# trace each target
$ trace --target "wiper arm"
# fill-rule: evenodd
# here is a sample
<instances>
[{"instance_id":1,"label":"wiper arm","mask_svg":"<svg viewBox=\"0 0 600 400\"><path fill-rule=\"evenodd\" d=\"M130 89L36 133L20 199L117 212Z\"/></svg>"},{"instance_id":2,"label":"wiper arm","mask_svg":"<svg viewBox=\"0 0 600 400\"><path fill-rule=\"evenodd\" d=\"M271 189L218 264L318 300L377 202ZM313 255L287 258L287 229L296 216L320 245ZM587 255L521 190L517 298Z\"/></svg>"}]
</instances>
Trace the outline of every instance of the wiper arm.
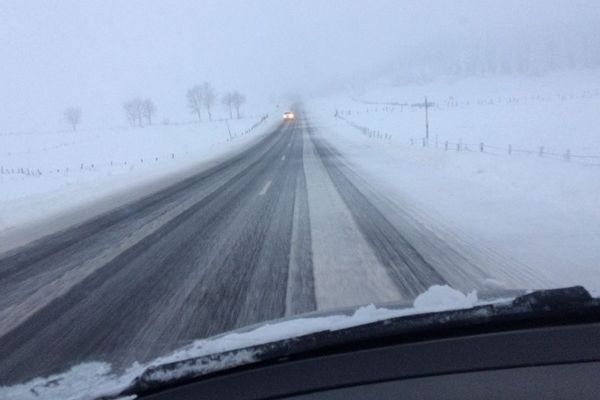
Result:
<instances>
[{"instance_id":1,"label":"wiper arm","mask_svg":"<svg viewBox=\"0 0 600 400\"><path fill-rule=\"evenodd\" d=\"M582 323L600 320L600 299L594 298L581 286L567 288L536 291L516 298L508 302L478 306L473 308L403 316L334 331L324 331L254 346L151 367L147 369L119 395L145 395L181 385L206 377L239 369L274 363L402 343L421 341L437 338L555 325Z\"/></svg>"}]
</instances>

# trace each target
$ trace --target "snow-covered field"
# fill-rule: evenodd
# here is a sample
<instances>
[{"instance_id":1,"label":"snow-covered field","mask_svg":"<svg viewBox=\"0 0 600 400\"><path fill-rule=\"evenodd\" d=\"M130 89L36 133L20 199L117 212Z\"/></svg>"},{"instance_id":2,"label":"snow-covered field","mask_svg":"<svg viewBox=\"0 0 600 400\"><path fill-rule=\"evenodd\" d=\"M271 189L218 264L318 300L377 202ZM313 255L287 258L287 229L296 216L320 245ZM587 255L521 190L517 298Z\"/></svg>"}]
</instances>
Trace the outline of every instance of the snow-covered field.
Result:
<instances>
[{"instance_id":1,"label":"snow-covered field","mask_svg":"<svg viewBox=\"0 0 600 400\"><path fill-rule=\"evenodd\" d=\"M124 193L162 179L167 185L171 177L198 166L207 167L227 153L241 149L268 131L280 119L271 117L263 120L263 114L237 120L163 125L140 128L122 128L69 132L0 134L0 237L5 236L0 251L12 245L12 233L28 226L38 226L35 230L44 231L42 221L62 213L73 213L75 209L87 208L84 213L89 217L91 213L103 211L101 207L89 206L94 202L108 196L117 196L107 207L113 206L127 200Z\"/></svg>"},{"instance_id":2,"label":"snow-covered field","mask_svg":"<svg viewBox=\"0 0 600 400\"><path fill-rule=\"evenodd\" d=\"M321 99L310 104L308 111L324 136L388 194L432 226L463 238L467 245L483 250L488 249L528 265L555 285L583 284L593 289L600 288L598 261L600 257L600 112L600 71L580 71L525 78L474 78L457 82L441 81L420 85L378 88ZM430 142L424 147L425 109L410 106L425 99L436 104L429 110ZM484 143L484 152L480 152L479 143ZM564 156L568 149L571 153L569 160ZM342 118L334 118L335 109ZM509 144L513 151L508 155Z\"/></svg>"}]
</instances>

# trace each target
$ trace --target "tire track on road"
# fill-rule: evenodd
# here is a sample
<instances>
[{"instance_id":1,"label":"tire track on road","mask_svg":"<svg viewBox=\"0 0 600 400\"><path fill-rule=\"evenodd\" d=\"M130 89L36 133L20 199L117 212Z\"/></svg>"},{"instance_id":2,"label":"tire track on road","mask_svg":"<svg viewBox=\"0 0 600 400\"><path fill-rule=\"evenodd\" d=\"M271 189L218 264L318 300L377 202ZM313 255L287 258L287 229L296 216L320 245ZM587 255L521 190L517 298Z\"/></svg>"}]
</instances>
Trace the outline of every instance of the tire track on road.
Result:
<instances>
[{"instance_id":1,"label":"tire track on road","mask_svg":"<svg viewBox=\"0 0 600 400\"><path fill-rule=\"evenodd\" d=\"M430 286L447 284L446 280L387 219L353 183L340 169L341 159L323 141L316 138L310 127L309 134L323 162L330 177L367 241L373 249L376 256L385 267L390 277L398 287L405 298L413 298L427 290Z\"/></svg>"},{"instance_id":2,"label":"tire track on road","mask_svg":"<svg viewBox=\"0 0 600 400\"><path fill-rule=\"evenodd\" d=\"M104 360L123 365L157 356L180 346L182 338L188 341L234 328L243 305L246 291L261 290L249 285L257 266L276 197L265 203L266 195L259 200L267 206L256 216L261 224L242 215L255 212L250 203L259 199L256 194L271 166L278 160L290 134L287 130L278 137L266 156L260 157L216 190L119 255L100 269L91 274L65 294L55 299L0 339L0 378L14 382L58 371L77 363L89 360ZM284 316L287 273L281 282L279 311L270 318ZM199 289L194 302L184 295L185 288ZM192 311L186 318L179 318L182 311ZM206 278L201 287L193 284ZM283 249L286 261L290 250ZM234 233L228 238L224 237L224 232ZM287 270L287 264L277 267ZM274 310L265 304L264 309ZM292 218L290 210L289 225Z\"/></svg>"}]
</instances>

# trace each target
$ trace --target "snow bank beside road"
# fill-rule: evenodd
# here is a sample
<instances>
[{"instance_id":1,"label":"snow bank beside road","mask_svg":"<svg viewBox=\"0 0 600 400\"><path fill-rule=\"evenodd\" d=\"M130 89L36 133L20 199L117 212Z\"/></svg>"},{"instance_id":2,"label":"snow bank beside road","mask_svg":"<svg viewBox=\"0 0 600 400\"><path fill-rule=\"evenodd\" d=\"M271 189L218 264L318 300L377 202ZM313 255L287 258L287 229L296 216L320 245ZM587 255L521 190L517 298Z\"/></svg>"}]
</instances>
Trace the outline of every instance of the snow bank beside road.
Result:
<instances>
[{"instance_id":1,"label":"snow bank beside road","mask_svg":"<svg viewBox=\"0 0 600 400\"><path fill-rule=\"evenodd\" d=\"M46 219L64 213L70 213L79 208L86 208L87 217L91 217L90 213L101 212L103 206L92 204L97 200L113 195L119 195L106 205L107 209L131 199L125 193L164 178L163 185L178 178L177 174L196 167L209 166L226 154L241 150L270 130L280 120L276 117L263 120L263 116L250 117L238 120L173 125L159 125L142 128L125 128L108 130L29 134L0 134L0 251L5 250L14 234L28 226L43 230Z\"/></svg>"},{"instance_id":2,"label":"snow bank beside road","mask_svg":"<svg viewBox=\"0 0 600 400\"><path fill-rule=\"evenodd\" d=\"M425 95L438 105L450 97L458 99L461 106L430 110L431 145L423 147L420 139L424 134L424 109L361 103L350 95L322 99L310 105L309 112L319 127L318 132L341 152L352 165L399 204L448 237L460 237L466 246L498 256L505 256L528 266L553 285L562 286L581 284L593 290L600 287L598 264L600 257L600 165L539 156L536 152L539 146L560 151L567 149L584 154L600 154L600 71L570 75L566 73L537 78L472 79L468 81L372 90L361 94L361 99L373 103L422 102ZM459 142L466 142L502 144L533 148L534 154L491 154L486 152L445 150L441 143L446 140ZM346 122L333 116L336 109L350 111L342 116L354 123L380 133L383 138L370 137ZM478 103L478 99L495 99L495 104ZM521 99L508 103L499 103L497 99ZM438 148L434 139L437 134Z\"/></svg>"}]
</instances>

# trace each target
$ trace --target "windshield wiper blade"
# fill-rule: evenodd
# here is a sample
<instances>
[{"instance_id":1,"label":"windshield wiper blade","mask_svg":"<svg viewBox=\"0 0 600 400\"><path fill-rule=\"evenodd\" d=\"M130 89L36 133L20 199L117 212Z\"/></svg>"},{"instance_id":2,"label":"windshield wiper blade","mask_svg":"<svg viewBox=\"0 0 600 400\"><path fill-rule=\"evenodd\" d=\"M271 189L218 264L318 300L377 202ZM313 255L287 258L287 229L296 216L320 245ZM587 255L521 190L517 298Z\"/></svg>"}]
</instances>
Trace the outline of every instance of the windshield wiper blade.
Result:
<instances>
[{"instance_id":1,"label":"windshield wiper blade","mask_svg":"<svg viewBox=\"0 0 600 400\"><path fill-rule=\"evenodd\" d=\"M478 306L472 308L403 316L333 331L328 330L268 343L150 367L137 378L119 395L146 395L222 373L274 363L402 343L473 334L556 325L584 323L592 321L600 321L600 299L594 298L581 286L566 288L536 291L518 297L511 301Z\"/></svg>"}]
</instances>

